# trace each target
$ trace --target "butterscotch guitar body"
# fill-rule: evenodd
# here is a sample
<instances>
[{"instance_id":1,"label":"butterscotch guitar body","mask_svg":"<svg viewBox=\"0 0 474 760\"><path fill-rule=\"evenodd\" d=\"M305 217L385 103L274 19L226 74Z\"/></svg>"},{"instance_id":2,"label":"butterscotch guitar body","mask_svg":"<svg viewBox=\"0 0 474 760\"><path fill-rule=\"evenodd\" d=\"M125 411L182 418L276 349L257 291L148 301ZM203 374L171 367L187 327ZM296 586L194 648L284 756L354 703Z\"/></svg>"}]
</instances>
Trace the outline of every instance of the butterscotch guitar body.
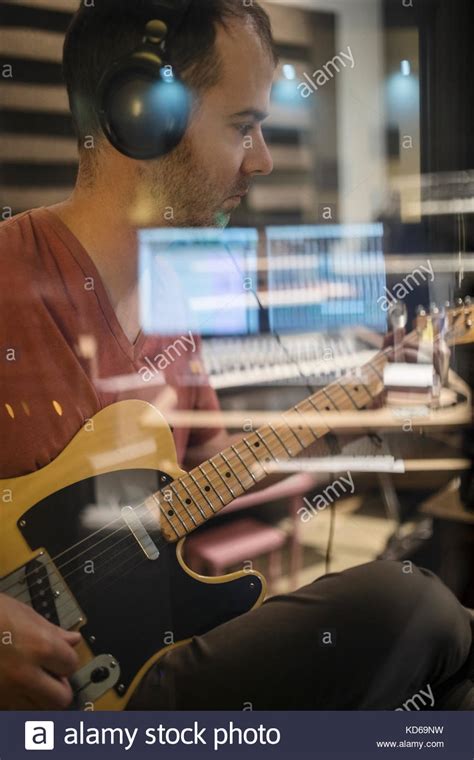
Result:
<instances>
[{"instance_id":1,"label":"butterscotch guitar body","mask_svg":"<svg viewBox=\"0 0 474 760\"><path fill-rule=\"evenodd\" d=\"M184 474L178 465L172 433L160 413L145 402L127 401L110 406L91 419L55 461L38 472L20 478L0 481L1 506L0 569L0 591L18 599L63 628L80 630L84 638L78 648L81 666L72 680L76 709L123 710L146 671L172 647L185 645L193 635L201 634L261 603L266 591L262 575L244 571L212 578L196 575L183 561L183 542L165 543L160 530L160 513L142 505L149 495Z\"/></svg>"}]
</instances>

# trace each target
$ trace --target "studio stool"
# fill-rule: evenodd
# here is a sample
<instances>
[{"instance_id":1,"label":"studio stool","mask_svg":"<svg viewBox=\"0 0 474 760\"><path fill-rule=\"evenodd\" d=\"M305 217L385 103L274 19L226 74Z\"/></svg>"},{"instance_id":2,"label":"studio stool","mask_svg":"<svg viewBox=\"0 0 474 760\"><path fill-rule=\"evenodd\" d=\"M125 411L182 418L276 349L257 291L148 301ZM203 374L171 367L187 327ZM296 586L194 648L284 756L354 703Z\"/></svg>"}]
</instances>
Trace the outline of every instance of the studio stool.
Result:
<instances>
[{"instance_id":1,"label":"studio stool","mask_svg":"<svg viewBox=\"0 0 474 760\"><path fill-rule=\"evenodd\" d=\"M244 562L260 557L268 556L268 569L265 574L268 582L268 591L272 588L277 577L281 576L282 550L288 540L286 532L251 517L244 517L222 525L216 526L190 536L185 543L186 556L185 561L195 572L205 575L224 575L227 569L239 565L245 569Z\"/></svg>"}]
</instances>

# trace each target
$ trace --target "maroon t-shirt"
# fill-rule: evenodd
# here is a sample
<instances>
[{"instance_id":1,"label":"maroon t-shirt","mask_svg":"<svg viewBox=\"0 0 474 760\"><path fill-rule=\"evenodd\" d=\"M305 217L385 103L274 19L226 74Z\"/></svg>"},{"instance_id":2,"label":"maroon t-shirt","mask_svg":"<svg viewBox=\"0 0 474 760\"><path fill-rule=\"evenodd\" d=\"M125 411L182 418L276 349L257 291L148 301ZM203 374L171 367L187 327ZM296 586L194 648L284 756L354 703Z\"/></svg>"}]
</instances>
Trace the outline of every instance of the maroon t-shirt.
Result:
<instances>
[{"instance_id":1,"label":"maroon t-shirt","mask_svg":"<svg viewBox=\"0 0 474 760\"><path fill-rule=\"evenodd\" d=\"M154 404L165 416L169 410L219 410L218 400L208 382L199 359L199 340L193 337L150 336L140 333L134 344L130 343L115 314L98 271L85 249L57 215L44 207L18 215L0 225L0 478L13 477L31 472L50 463L89 419L106 406L125 399L140 399ZM202 443L216 435L218 427L199 430L177 427L173 430L179 460L182 464L187 446Z\"/></svg>"}]
</instances>

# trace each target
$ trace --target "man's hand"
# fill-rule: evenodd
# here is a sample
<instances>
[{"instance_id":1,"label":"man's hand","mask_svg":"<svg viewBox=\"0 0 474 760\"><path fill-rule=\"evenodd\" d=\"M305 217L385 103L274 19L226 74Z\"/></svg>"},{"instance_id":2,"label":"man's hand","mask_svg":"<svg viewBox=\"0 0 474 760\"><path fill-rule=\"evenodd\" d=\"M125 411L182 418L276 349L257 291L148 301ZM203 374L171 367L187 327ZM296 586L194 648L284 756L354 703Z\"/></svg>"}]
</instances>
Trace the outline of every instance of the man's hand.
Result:
<instances>
[{"instance_id":1,"label":"man's hand","mask_svg":"<svg viewBox=\"0 0 474 760\"><path fill-rule=\"evenodd\" d=\"M81 639L80 633L66 631L50 623L31 608L5 595L0 594L0 709L28 710L45 709L50 710L67 708L72 702L73 694L67 678L79 668L79 658L74 649Z\"/></svg>"}]
</instances>

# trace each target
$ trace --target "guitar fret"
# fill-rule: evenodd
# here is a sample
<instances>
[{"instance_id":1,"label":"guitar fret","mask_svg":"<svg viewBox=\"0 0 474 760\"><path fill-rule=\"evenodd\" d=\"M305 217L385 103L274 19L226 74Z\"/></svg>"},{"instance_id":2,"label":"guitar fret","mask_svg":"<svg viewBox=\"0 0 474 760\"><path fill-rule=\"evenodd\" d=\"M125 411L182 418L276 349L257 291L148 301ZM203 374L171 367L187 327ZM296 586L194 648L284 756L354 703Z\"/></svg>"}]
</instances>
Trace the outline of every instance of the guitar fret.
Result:
<instances>
[{"instance_id":1,"label":"guitar fret","mask_svg":"<svg viewBox=\"0 0 474 760\"><path fill-rule=\"evenodd\" d=\"M237 498L237 497L232 488L224 479L221 474L214 462L212 460L209 460L219 476L226 487L227 488L234 499Z\"/></svg>"},{"instance_id":2,"label":"guitar fret","mask_svg":"<svg viewBox=\"0 0 474 760\"><path fill-rule=\"evenodd\" d=\"M160 524L166 538L172 540L186 534L205 521L265 477L269 470L267 464L294 456L331 430L324 420L324 411L362 409L377 395L383 382L382 368L388 359L382 352L376 358L345 378L346 382L335 382L320 390L281 415L281 422L274 425L268 424L259 429L172 483L154 499L166 521ZM314 412L318 413L319 421L308 423L306 415L315 420ZM186 515L193 524L188 529ZM174 499L178 501L177 508L174 507ZM150 513L153 508L150 500Z\"/></svg>"},{"instance_id":3,"label":"guitar fret","mask_svg":"<svg viewBox=\"0 0 474 760\"><path fill-rule=\"evenodd\" d=\"M241 461L243 465L252 479L256 482L255 478L252 472L249 467L248 468L246 464L236 449L234 445L230 447L239 461L240 463Z\"/></svg>"},{"instance_id":4,"label":"guitar fret","mask_svg":"<svg viewBox=\"0 0 474 760\"><path fill-rule=\"evenodd\" d=\"M370 389L369 385L363 384L361 386L366 392L369 398L369 400L374 400L374 398L375 398Z\"/></svg>"},{"instance_id":5,"label":"guitar fret","mask_svg":"<svg viewBox=\"0 0 474 760\"><path fill-rule=\"evenodd\" d=\"M291 450L287 447L285 443L276 432L273 426L269 425L270 430L278 440L291 458L292 454Z\"/></svg>"},{"instance_id":6,"label":"guitar fret","mask_svg":"<svg viewBox=\"0 0 474 760\"><path fill-rule=\"evenodd\" d=\"M289 413L283 413L282 416L285 420L285 422L288 426L291 431L292 434L298 442L302 449L306 448L306 444L302 441L295 428L293 424L294 423L288 423L285 416L285 415Z\"/></svg>"},{"instance_id":7,"label":"guitar fret","mask_svg":"<svg viewBox=\"0 0 474 760\"><path fill-rule=\"evenodd\" d=\"M191 470L188 474L192 479L196 486L200 491L208 504L212 512L215 513L216 511L213 506L204 489L202 489L197 479L193 476L192 472ZM203 516L205 516L204 514L203 512Z\"/></svg>"},{"instance_id":8,"label":"guitar fret","mask_svg":"<svg viewBox=\"0 0 474 760\"><path fill-rule=\"evenodd\" d=\"M336 411L339 411L337 406L331 396L329 396L329 395L325 389L322 389L322 391L332 406Z\"/></svg>"},{"instance_id":9,"label":"guitar fret","mask_svg":"<svg viewBox=\"0 0 474 760\"><path fill-rule=\"evenodd\" d=\"M374 371L378 376L380 380L383 380L383 376L373 364L373 362L369 362L368 365L368 367Z\"/></svg>"},{"instance_id":10,"label":"guitar fret","mask_svg":"<svg viewBox=\"0 0 474 760\"><path fill-rule=\"evenodd\" d=\"M255 433L263 444L265 448L270 456L270 458L276 461L278 461L277 457L274 456L272 451L269 448L265 440L264 439L262 433L261 435L258 429Z\"/></svg>"},{"instance_id":11,"label":"guitar fret","mask_svg":"<svg viewBox=\"0 0 474 760\"><path fill-rule=\"evenodd\" d=\"M214 511L219 511L221 507L227 505L231 497L227 495L227 492L223 495L224 490L223 485L213 472L213 477L207 475L204 480L204 488L213 505ZM202 482L200 476L195 476L199 483Z\"/></svg>"},{"instance_id":12,"label":"guitar fret","mask_svg":"<svg viewBox=\"0 0 474 760\"><path fill-rule=\"evenodd\" d=\"M286 427L288 432L291 437L290 441L292 438L296 444L297 448L300 447L298 451L295 453L299 453L304 447L301 444L297 436L293 431L290 425L289 426L287 422L285 422ZM296 455L291 452L290 456L294 456ZM283 419L284 417L284 412L282 415Z\"/></svg>"},{"instance_id":13,"label":"guitar fret","mask_svg":"<svg viewBox=\"0 0 474 760\"><path fill-rule=\"evenodd\" d=\"M299 405L302 409L306 402L310 404L312 408L314 413L315 410L319 415L321 412L313 401L313 397L309 397L306 401ZM323 424L318 430L317 438L319 439L328 433L330 429L324 422Z\"/></svg>"},{"instance_id":14,"label":"guitar fret","mask_svg":"<svg viewBox=\"0 0 474 760\"><path fill-rule=\"evenodd\" d=\"M163 506L160 501L156 494L152 493L152 497L155 501L158 507L160 514L164 516L178 538L180 534L176 529L171 521L170 517L167 513L167 509L163 509ZM173 515L175 514L173 509Z\"/></svg>"},{"instance_id":15,"label":"guitar fret","mask_svg":"<svg viewBox=\"0 0 474 760\"><path fill-rule=\"evenodd\" d=\"M244 491L248 489L252 482L250 481L249 485L245 486L243 479L240 477L236 466L233 466L224 453L223 451L219 454L226 464L230 473L234 478L237 482L238 486Z\"/></svg>"},{"instance_id":16,"label":"guitar fret","mask_svg":"<svg viewBox=\"0 0 474 760\"><path fill-rule=\"evenodd\" d=\"M339 383L339 386L347 396L352 404L356 410L359 410L359 406L358 406L351 395L348 391L345 383Z\"/></svg>"},{"instance_id":17,"label":"guitar fret","mask_svg":"<svg viewBox=\"0 0 474 760\"><path fill-rule=\"evenodd\" d=\"M166 499L166 493L171 493L172 496L172 491L170 490L172 486L172 483L171 485L167 491L162 492L164 500L166 501L169 506L169 510L168 511L172 510L174 515L177 517L183 526L187 533L188 529L180 514L179 510L178 510L172 505L172 501Z\"/></svg>"},{"instance_id":18,"label":"guitar fret","mask_svg":"<svg viewBox=\"0 0 474 760\"><path fill-rule=\"evenodd\" d=\"M204 478L210 485L222 503L223 506L227 504L227 503L222 497L219 492L219 490L215 487L214 482L205 472L203 468L203 466L199 465L198 468L202 474Z\"/></svg>"},{"instance_id":19,"label":"guitar fret","mask_svg":"<svg viewBox=\"0 0 474 760\"><path fill-rule=\"evenodd\" d=\"M189 488L187 486L185 481L185 477L180 479L179 484L184 488L191 498L191 500L195 505L198 509L204 519L207 517L205 513L202 509L199 503L193 495Z\"/></svg>"},{"instance_id":20,"label":"guitar fret","mask_svg":"<svg viewBox=\"0 0 474 760\"><path fill-rule=\"evenodd\" d=\"M247 447L250 453L258 464L259 464L262 469L264 476L266 475L266 470L260 458L255 454L254 450L251 445L247 439L248 438L243 438L243 442Z\"/></svg>"},{"instance_id":21,"label":"guitar fret","mask_svg":"<svg viewBox=\"0 0 474 760\"><path fill-rule=\"evenodd\" d=\"M186 507L178 493L175 486L174 487L174 483L170 484L170 489L174 489L173 490L185 512L187 513L196 527L197 527L197 524L192 514ZM182 524L186 527L185 523ZM178 516L179 518L179 512L178 514L177 512Z\"/></svg>"},{"instance_id":22,"label":"guitar fret","mask_svg":"<svg viewBox=\"0 0 474 760\"><path fill-rule=\"evenodd\" d=\"M305 426L309 432L310 435L312 439L308 445L309 445L318 439L314 435L310 426L306 423L305 422ZM296 405L293 409L297 412L303 421L304 421L304 417L297 406Z\"/></svg>"},{"instance_id":23,"label":"guitar fret","mask_svg":"<svg viewBox=\"0 0 474 760\"><path fill-rule=\"evenodd\" d=\"M245 468L248 472L256 484L258 482L257 480L251 471L244 462L239 454L236 450L234 445L232 445L231 448L234 453L242 463Z\"/></svg>"},{"instance_id":24,"label":"guitar fret","mask_svg":"<svg viewBox=\"0 0 474 760\"><path fill-rule=\"evenodd\" d=\"M365 406L366 402L363 402L362 406L363 407L359 406L358 402L352 395L349 391L347 385L348 384L344 385L344 389L347 394L354 404L355 408L359 410ZM357 393L360 388L361 387L356 385L354 386L349 386L354 389L354 393Z\"/></svg>"},{"instance_id":25,"label":"guitar fret","mask_svg":"<svg viewBox=\"0 0 474 760\"><path fill-rule=\"evenodd\" d=\"M311 396L308 400L310 404L311 404L315 411L316 411L319 413L321 413L321 411L316 405Z\"/></svg>"},{"instance_id":26,"label":"guitar fret","mask_svg":"<svg viewBox=\"0 0 474 760\"><path fill-rule=\"evenodd\" d=\"M363 403L363 408L370 401L374 400L374 397L368 385L364 383L364 380L362 376L362 368L358 368L351 376L351 380L353 380L351 386L354 390L355 393L357 393L364 390L367 395L367 399Z\"/></svg>"},{"instance_id":27,"label":"guitar fret","mask_svg":"<svg viewBox=\"0 0 474 760\"><path fill-rule=\"evenodd\" d=\"M264 455L259 439L258 441L254 435L243 439L240 445L238 444L242 458L253 474L255 475L257 482L266 477L267 472L262 461Z\"/></svg>"},{"instance_id":28,"label":"guitar fret","mask_svg":"<svg viewBox=\"0 0 474 760\"><path fill-rule=\"evenodd\" d=\"M281 451L280 457L282 455L285 460L287 457L287 452L285 448L274 433L272 433L271 426L267 424L266 428L269 432L269 433L273 435L277 443L276 444L279 448ZM262 436L266 436L266 433L264 432L264 428L260 428ZM267 446L267 450L271 451L271 449ZM265 445L267 445L266 442ZM259 436L260 438L260 433Z\"/></svg>"}]
</instances>

